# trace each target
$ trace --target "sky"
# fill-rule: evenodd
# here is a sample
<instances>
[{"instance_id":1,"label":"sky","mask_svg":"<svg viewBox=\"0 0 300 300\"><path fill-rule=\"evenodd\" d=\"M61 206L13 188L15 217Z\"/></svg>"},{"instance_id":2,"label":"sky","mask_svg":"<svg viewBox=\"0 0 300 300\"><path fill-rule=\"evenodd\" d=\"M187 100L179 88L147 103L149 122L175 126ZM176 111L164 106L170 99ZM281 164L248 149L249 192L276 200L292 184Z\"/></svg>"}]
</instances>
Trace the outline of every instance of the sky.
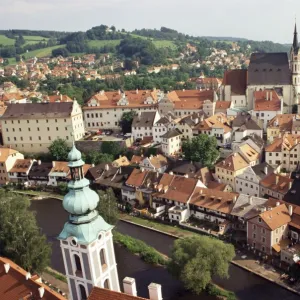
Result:
<instances>
[{"instance_id":1,"label":"sky","mask_svg":"<svg viewBox=\"0 0 300 300\"><path fill-rule=\"evenodd\" d=\"M282 43L292 43L295 14L298 10L299 33L300 31L300 0L294 0L164 0L0 0L1 13L0 24L0 29L23 29L69 31L84 31L99 24L114 25L118 29L130 30L145 28L158 29L162 26L174 29L180 32L196 36L225 36L240 37L255 40L269 40Z\"/></svg>"}]
</instances>

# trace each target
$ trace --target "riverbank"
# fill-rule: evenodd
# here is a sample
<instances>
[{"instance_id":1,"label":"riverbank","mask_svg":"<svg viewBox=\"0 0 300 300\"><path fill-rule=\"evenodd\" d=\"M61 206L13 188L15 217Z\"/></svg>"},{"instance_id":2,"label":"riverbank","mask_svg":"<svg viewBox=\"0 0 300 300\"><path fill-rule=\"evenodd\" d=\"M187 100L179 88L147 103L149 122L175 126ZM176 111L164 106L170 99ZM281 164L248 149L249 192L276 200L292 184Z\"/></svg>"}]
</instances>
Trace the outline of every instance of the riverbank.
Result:
<instances>
[{"instance_id":1,"label":"riverbank","mask_svg":"<svg viewBox=\"0 0 300 300\"><path fill-rule=\"evenodd\" d=\"M295 294L300 296L300 286L296 288L292 288L285 283L281 279L281 274L269 266L264 264L259 264L255 259L251 258L241 258L245 256L241 253L236 255L234 259L231 263L238 267L243 269L276 284L281 287L286 289ZM124 222L145 228L149 230L155 231L161 234L164 234L176 238L182 238L193 235L196 235L196 233L192 233L180 228L176 228L173 226L164 224L160 224L154 221L126 215L124 218L124 214L120 214L120 220Z\"/></svg>"},{"instance_id":2,"label":"riverbank","mask_svg":"<svg viewBox=\"0 0 300 300\"><path fill-rule=\"evenodd\" d=\"M36 197L37 198L36 201L39 197L39 199L50 198L62 201L63 200L63 196L57 193L51 192L36 191L30 190L11 190L12 193L15 193L32 197Z\"/></svg>"}]
</instances>

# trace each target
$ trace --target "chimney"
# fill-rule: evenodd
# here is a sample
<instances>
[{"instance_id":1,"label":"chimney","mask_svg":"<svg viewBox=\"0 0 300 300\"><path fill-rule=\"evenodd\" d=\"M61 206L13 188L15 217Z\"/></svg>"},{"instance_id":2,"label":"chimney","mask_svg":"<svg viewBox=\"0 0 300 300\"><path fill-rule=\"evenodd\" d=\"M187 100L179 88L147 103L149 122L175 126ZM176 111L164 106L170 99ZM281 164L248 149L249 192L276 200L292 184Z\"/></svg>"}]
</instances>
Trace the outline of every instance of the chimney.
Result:
<instances>
[{"instance_id":1,"label":"chimney","mask_svg":"<svg viewBox=\"0 0 300 300\"><path fill-rule=\"evenodd\" d=\"M27 281L29 278L30 280L31 276L30 272L27 272L25 276Z\"/></svg>"},{"instance_id":2,"label":"chimney","mask_svg":"<svg viewBox=\"0 0 300 300\"><path fill-rule=\"evenodd\" d=\"M41 288L38 288L40 298L42 299L44 295L45 291L44 287L39 287Z\"/></svg>"},{"instance_id":3,"label":"chimney","mask_svg":"<svg viewBox=\"0 0 300 300\"><path fill-rule=\"evenodd\" d=\"M289 215L292 216L293 212L293 206L291 205L288 206Z\"/></svg>"},{"instance_id":4,"label":"chimney","mask_svg":"<svg viewBox=\"0 0 300 300\"><path fill-rule=\"evenodd\" d=\"M276 206L279 206L280 204L280 202L278 200L276 203Z\"/></svg>"},{"instance_id":5,"label":"chimney","mask_svg":"<svg viewBox=\"0 0 300 300\"><path fill-rule=\"evenodd\" d=\"M174 175L173 171L171 171L170 170L169 175Z\"/></svg>"},{"instance_id":6,"label":"chimney","mask_svg":"<svg viewBox=\"0 0 300 300\"><path fill-rule=\"evenodd\" d=\"M60 94L60 101L64 100L63 99L62 94Z\"/></svg>"},{"instance_id":7,"label":"chimney","mask_svg":"<svg viewBox=\"0 0 300 300\"><path fill-rule=\"evenodd\" d=\"M52 161L52 167L55 167L55 161Z\"/></svg>"},{"instance_id":8,"label":"chimney","mask_svg":"<svg viewBox=\"0 0 300 300\"><path fill-rule=\"evenodd\" d=\"M251 195L249 198L249 204L252 205L253 203L253 197Z\"/></svg>"},{"instance_id":9,"label":"chimney","mask_svg":"<svg viewBox=\"0 0 300 300\"><path fill-rule=\"evenodd\" d=\"M276 175L276 185L278 185L279 181L279 177L280 176Z\"/></svg>"},{"instance_id":10,"label":"chimney","mask_svg":"<svg viewBox=\"0 0 300 300\"><path fill-rule=\"evenodd\" d=\"M140 169L142 173L144 172L144 168L142 168Z\"/></svg>"},{"instance_id":11,"label":"chimney","mask_svg":"<svg viewBox=\"0 0 300 300\"><path fill-rule=\"evenodd\" d=\"M189 175L187 174L184 175L185 178L189 178Z\"/></svg>"},{"instance_id":12,"label":"chimney","mask_svg":"<svg viewBox=\"0 0 300 300\"><path fill-rule=\"evenodd\" d=\"M289 189L293 188L292 187L292 182L289 182Z\"/></svg>"},{"instance_id":13,"label":"chimney","mask_svg":"<svg viewBox=\"0 0 300 300\"><path fill-rule=\"evenodd\" d=\"M136 94L140 93L139 92L138 88L137 90L136 88Z\"/></svg>"},{"instance_id":14,"label":"chimney","mask_svg":"<svg viewBox=\"0 0 300 300\"><path fill-rule=\"evenodd\" d=\"M121 94L121 90L119 88L118 92L119 96Z\"/></svg>"},{"instance_id":15,"label":"chimney","mask_svg":"<svg viewBox=\"0 0 300 300\"><path fill-rule=\"evenodd\" d=\"M123 283L124 293L129 295L136 296L137 296L136 283L134 278L126 277L123 279Z\"/></svg>"},{"instance_id":16,"label":"chimney","mask_svg":"<svg viewBox=\"0 0 300 300\"><path fill-rule=\"evenodd\" d=\"M38 160L38 165L41 165L41 160Z\"/></svg>"},{"instance_id":17,"label":"chimney","mask_svg":"<svg viewBox=\"0 0 300 300\"><path fill-rule=\"evenodd\" d=\"M271 90L269 95L270 101L272 101L273 90L272 92Z\"/></svg>"},{"instance_id":18,"label":"chimney","mask_svg":"<svg viewBox=\"0 0 300 300\"><path fill-rule=\"evenodd\" d=\"M151 283L148 287L149 293L149 299L152 300L160 300L164 299L162 297L161 285L155 283Z\"/></svg>"},{"instance_id":19,"label":"chimney","mask_svg":"<svg viewBox=\"0 0 300 300\"><path fill-rule=\"evenodd\" d=\"M268 172L268 166L265 166L264 168L264 172L267 176Z\"/></svg>"},{"instance_id":20,"label":"chimney","mask_svg":"<svg viewBox=\"0 0 300 300\"><path fill-rule=\"evenodd\" d=\"M109 169L109 165L107 163L105 166L105 170L108 171Z\"/></svg>"},{"instance_id":21,"label":"chimney","mask_svg":"<svg viewBox=\"0 0 300 300\"><path fill-rule=\"evenodd\" d=\"M5 273L9 273L8 272L10 268L10 264L9 263L5 263L4 265Z\"/></svg>"}]
</instances>

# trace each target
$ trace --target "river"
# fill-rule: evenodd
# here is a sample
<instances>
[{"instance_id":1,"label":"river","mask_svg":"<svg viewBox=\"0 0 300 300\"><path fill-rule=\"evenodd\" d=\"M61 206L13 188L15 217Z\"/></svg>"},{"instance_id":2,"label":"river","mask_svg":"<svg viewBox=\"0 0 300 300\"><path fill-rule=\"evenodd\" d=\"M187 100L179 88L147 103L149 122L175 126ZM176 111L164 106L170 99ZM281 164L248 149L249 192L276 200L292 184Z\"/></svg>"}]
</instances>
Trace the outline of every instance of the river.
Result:
<instances>
[{"instance_id":1,"label":"river","mask_svg":"<svg viewBox=\"0 0 300 300\"><path fill-rule=\"evenodd\" d=\"M148 297L147 286L152 282L162 284L163 296L163 300L207 300L211 297L201 296L195 296L184 291L180 282L174 279L165 269L158 267L154 267L146 264L123 248L116 246L115 250L120 282L127 276L136 278L138 295L142 297ZM298 296L268 281L235 266L231 264L230 269L230 278L225 280L216 278L215 282L226 289L234 291L240 300L265 300L269 299L276 300L299 300ZM52 248L51 267L62 273L64 273L63 262L58 240L56 238L62 229L64 224L69 215L63 210L61 201L50 199L39 200L32 201L31 209L36 212L37 221L42 231L47 237L48 241L52 243ZM161 234L129 224L120 221L117 226L118 231L144 241L166 255L170 253L171 247L175 239L171 237Z\"/></svg>"}]
</instances>

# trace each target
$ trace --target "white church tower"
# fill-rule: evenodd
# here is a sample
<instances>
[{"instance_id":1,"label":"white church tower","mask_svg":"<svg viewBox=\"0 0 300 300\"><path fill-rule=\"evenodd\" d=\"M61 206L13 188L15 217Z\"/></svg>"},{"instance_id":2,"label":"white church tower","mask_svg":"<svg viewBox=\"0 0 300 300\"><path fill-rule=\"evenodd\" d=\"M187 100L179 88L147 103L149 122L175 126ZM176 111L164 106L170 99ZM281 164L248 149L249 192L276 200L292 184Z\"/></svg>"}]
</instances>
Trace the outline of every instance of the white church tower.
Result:
<instances>
[{"instance_id":1,"label":"white church tower","mask_svg":"<svg viewBox=\"0 0 300 300\"><path fill-rule=\"evenodd\" d=\"M292 76L292 84L294 87L296 98L298 98L297 95L300 94L300 54L298 40L298 36L296 24L295 25L293 43L291 48L290 59L290 65Z\"/></svg>"},{"instance_id":2,"label":"white church tower","mask_svg":"<svg viewBox=\"0 0 300 300\"><path fill-rule=\"evenodd\" d=\"M84 163L81 158L81 154L74 145L68 156L68 164L71 174L71 180L68 185L69 190L68 194L64 197L63 204L64 209L70 214L69 219L65 224L63 229L58 238L60 242L67 279L72 300L82 300L87 299L94 285L95 286L109 289L120 292L118 276L113 243L112 232L113 226L106 223L96 210L99 200L98 194L89 188L89 182L84 176L82 167Z\"/></svg>"}]
</instances>

